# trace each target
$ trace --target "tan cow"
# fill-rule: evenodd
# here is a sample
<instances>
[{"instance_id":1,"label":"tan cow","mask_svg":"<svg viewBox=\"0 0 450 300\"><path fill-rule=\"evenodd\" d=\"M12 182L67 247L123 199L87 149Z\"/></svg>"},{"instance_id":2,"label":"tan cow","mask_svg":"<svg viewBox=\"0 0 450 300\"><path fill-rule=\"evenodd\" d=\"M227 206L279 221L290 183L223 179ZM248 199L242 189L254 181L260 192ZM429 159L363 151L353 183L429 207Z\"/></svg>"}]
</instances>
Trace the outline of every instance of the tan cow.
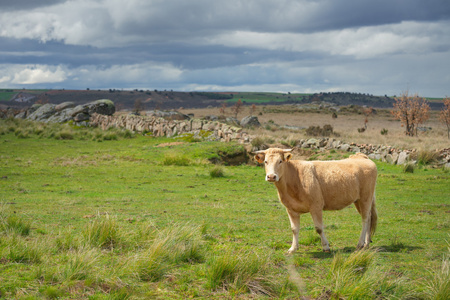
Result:
<instances>
[{"instance_id":1,"label":"tan cow","mask_svg":"<svg viewBox=\"0 0 450 300\"><path fill-rule=\"evenodd\" d=\"M265 163L266 181L274 183L278 191L279 200L286 207L293 233L293 241L288 253L292 253L298 249L298 239L300 215L309 212L313 219L316 231L320 235L323 251L330 251L329 244L324 234L322 215L322 210L340 210L352 204L355 205L362 218L362 232L357 247L358 249L368 246L375 231L377 223L377 213L375 205L375 190L377 175L376 165L366 155L358 153L347 159L335 161L312 161L290 160L292 149L285 149L272 148L256 152L255 159L260 163Z\"/></svg>"}]
</instances>

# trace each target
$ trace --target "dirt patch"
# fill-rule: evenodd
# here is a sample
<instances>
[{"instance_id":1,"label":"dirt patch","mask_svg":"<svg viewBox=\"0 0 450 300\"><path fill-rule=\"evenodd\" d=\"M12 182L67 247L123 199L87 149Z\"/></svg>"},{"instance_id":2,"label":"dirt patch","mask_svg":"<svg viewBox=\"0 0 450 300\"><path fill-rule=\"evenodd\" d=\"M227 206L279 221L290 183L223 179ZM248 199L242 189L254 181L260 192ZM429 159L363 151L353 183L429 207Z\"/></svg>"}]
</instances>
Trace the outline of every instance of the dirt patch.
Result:
<instances>
[{"instance_id":1,"label":"dirt patch","mask_svg":"<svg viewBox=\"0 0 450 300\"><path fill-rule=\"evenodd\" d=\"M156 146L154 147L169 147L183 144L186 142L170 142L168 143L163 143L159 144Z\"/></svg>"}]
</instances>

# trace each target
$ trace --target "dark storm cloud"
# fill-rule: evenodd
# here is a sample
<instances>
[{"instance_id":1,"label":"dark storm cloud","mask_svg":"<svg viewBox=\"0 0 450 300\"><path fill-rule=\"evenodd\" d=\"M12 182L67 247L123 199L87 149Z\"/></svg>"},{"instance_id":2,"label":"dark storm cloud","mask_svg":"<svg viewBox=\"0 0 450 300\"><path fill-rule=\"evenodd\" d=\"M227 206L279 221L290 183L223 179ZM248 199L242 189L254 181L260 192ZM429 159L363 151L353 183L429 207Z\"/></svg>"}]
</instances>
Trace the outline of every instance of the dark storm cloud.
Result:
<instances>
[{"instance_id":1,"label":"dark storm cloud","mask_svg":"<svg viewBox=\"0 0 450 300\"><path fill-rule=\"evenodd\" d=\"M33 9L37 8L41 8L52 5L66 2L68 0L1 0L0 3L0 10L6 11L21 10Z\"/></svg>"},{"instance_id":2,"label":"dark storm cloud","mask_svg":"<svg viewBox=\"0 0 450 300\"><path fill-rule=\"evenodd\" d=\"M176 0L155 1L131 0L24 1L0 1L0 86L21 85L48 87L83 88L87 86L125 88L155 87L184 90L203 89L318 91L345 90L383 94L395 91L395 85L401 91L408 83L417 84L419 91L433 92L436 96L448 94L450 59L450 5L448 0L390 0L370 1L352 0L332 1L267 0L227 1L195 0L186 1Z\"/></svg>"}]
</instances>

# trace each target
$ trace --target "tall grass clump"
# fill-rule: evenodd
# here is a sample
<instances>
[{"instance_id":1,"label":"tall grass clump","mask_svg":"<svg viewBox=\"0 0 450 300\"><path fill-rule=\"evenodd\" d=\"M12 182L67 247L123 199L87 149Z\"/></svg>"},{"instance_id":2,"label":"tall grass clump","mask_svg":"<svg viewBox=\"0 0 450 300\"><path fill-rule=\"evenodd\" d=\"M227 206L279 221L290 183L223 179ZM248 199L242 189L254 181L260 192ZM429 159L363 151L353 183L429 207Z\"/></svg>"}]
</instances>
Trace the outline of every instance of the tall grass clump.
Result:
<instances>
[{"instance_id":1,"label":"tall grass clump","mask_svg":"<svg viewBox=\"0 0 450 300\"><path fill-rule=\"evenodd\" d=\"M415 164L411 162L406 162L408 163L404 164L403 168L403 172L406 173L414 173L415 168Z\"/></svg>"},{"instance_id":2,"label":"tall grass clump","mask_svg":"<svg viewBox=\"0 0 450 300\"><path fill-rule=\"evenodd\" d=\"M11 237L13 238L7 238L2 241L6 246L3 251L2 256L9 261L19 263L40 263L42 260L43 252L41 247L35 242L28 242L16 236Z\"/></svg>"},{"instance_id":3,"label":"tall grass clump","mask_svg":"<svg viewBox=\"0 0 450 300\"><path fill-rule=\"evenodd\" d=\"M417 164L423 166L432 164L437 162L439 158L439 152L435 151L427 150L419 150L414 156L413 154L413 159L417 160Z\"/></svg>"},{"instance_id":4,"label":"tall grass clump","mask_svg":"<svg viewBox=\"0 0 450 300\"><path fill-rule=\"evenodd\" d=\"M17 234L23 236L27 236L30 234L31 226L31 221L25 219L21 216L17 216L16 214L11 214L7 208L4 205L0 204L0 233L3 232L9 234L14 233L12 234Z\"/></svg>"},{"instance_id":5,"label":"tall grass clump","mask_svg":"<svg viewBox=\"0 0 450 300\"><path fill-rule=\"evenodd\" d=\"M216 290L220 288L238 293L251 293L275 297L279 290L274 282L268 273L268 265L269 261L267 256L260 256L255 253L249 251L237 252L232 249L228 249L220 255L212 256L208 262L208 267L206 277L208 287L212 290Z\"/></svg>"},{"instance_id":6,"label":"tall grass clump","mask_svg":"<svg viewBox=\"0 0 450 300\"><path fill-rule=\"evenodd\" d=\"M224 177L224 168L221 166L217 166L216 164L210 171L210 177L213 178L217 178Z\"/></svg>"},{"instance_id":7,"label":"tall grass clump","mask_svg":"<svg viewBox=\"0 0 450 300\"><path fill-rule=\"evenodd\" d=\"M360 250L349 255L346 259L342 253L337 253L333 259L330 270L329 277L331 281L329 285L329 291L332 299L375 299L380 295L386 298L391 298L395 299L403 297L408 300L410 296L414 299L416 293L413 288L403 285L402 280L398 278L391 280L386 276L387 272L375 264L376 250Z\"/></svg>"},{"instance_id":8,"label":"tall grass clump","mask_svg":"<svg viewBox=\"0 0 450 300\"><path fill-rule=\"evenodd\" d=\"M449 299L450 295L450 249L449 247L448 252L444 257L440 269L431 271L428 278L425 282L424 287L424 296L428 299L441 300L445 300Z\"/></svg>"},{"instance_id":9,"label":"tall grass clump","mask_svg":"<svg viewBox=\"0 0 450 300\"><path fill-rule=\"evenodd\" d=\"M155 237L150 243L149 247L141 252L138 257L136 268L139 279L143 281L157 281L164 277L168 272L178 265L185 263L194 263L203 261L204 255L202 236L200 226L184 225L174 225L157 233Z\"/></svg>"},{"instance_id":10,"label":"tall grass clump","mask_svg":"<svg viewBox=\"0 0 450 300\"><path fill-rule=\"evenodd\" d=\"M78 249L80 247L80 243L79 236L72 233L72 232L69 227L69 230L62 232L59 233L55 240L55 242L57 249L61 251L74 250Z\"/></svg>"},{"instance_id":11,"label":"tall grass clump","mask_svg":"<svg viewBox=\"0 0 450 300\"><path fill-rule=\"evenodd\" d=\"M95 274L93 268L98 260L99 258L99 253L94 249L81 249L75 252L69 252L68 261L65 263L57 276L59 280L63 281L63 282L75 280L84 280L93 274Z\"/></svg>"},{"instance_id":12,"label":"tall grass clump","mask_svg":"<svg viewBox=\"0 0 450 300\"><path fill-rule=\"evenodd\" d=\"M87 225L83 232L83 236L86 243L94 247L107 248L112 248L116 247L119 243L121 238L118 226L115 219L107 215L105 218L98 217Z\"/></svg>"},{"instance_id":13,"label":"tall grass clump","mask_svg":"<svg viewBox=\"0 0 450 300\"><path fill-rule=\"evenodd\" d=\"M187 166L191 164L191 160L187 157L183 155L176 153L169 153L165 155L162 163L164 164L162 165L168 165L183 166Z\"/></svg>"}]
</instances>

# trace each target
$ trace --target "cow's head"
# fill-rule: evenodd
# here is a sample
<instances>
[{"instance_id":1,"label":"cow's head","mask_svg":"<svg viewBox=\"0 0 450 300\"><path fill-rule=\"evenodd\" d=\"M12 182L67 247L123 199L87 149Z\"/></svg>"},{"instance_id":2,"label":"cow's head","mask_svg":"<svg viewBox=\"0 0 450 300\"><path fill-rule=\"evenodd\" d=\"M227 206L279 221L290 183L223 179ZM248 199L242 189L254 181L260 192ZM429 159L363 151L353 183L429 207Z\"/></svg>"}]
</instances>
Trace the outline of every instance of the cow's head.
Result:
<instances>
[{"instance_id":1,"label":"cow's head","mask_svg":"<svg viewBox=\"0 0 450 300\"><path fill-rule=\"evenodd\" d=\"M292 149L287 149L271 148L269 149L255 152L255 159L260 163L264 163L265 167L266 175L266 181L273 182L278 182L283 175L283 171L284 165L288 162L292 155L291 153Z\"/></svg>"}]
</instances>

